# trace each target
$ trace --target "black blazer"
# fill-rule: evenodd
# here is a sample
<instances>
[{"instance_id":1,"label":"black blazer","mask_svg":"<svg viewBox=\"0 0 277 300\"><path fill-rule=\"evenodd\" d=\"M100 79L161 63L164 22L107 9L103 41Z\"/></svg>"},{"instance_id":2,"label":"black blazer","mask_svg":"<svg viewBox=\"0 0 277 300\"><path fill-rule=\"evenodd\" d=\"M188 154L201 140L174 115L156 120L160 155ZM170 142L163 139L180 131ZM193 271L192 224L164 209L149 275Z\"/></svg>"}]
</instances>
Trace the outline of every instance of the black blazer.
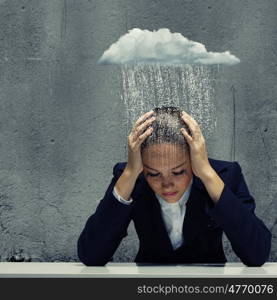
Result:
<instances>
[{"instance_id":1,"label":"black blazer","mask_svg":"<svg viewBox=\"0 0 277 300\"><path fill-rule=\"evenodd\" d=\"M213 203L200 179L194 175L191 193L186 205L186 211L183 224L184 243L174 251L163 220L159 201L141 173L138 178L131 196L133 200L132 204L128 205L121 203L114 197L112 192L115 184L125 167L126 163L119 163L114 166L113 172L114 176L103 198L100 202L94 214L90 216L78 240L78 257L86 265L104 265L111 260L122 239L126 236L129 223L132 219L139 239L139 249L134 262L150 263L226 263L222 242L222 236L223 230L230 241L234 251L244 264L251 266L261 266L268 259L271 245L271 234L262 221L254 215L255 202L248 189L238 163L209 159L210 164L225 183L223 191L217 205Z\"/></svg>"}]
</instances>

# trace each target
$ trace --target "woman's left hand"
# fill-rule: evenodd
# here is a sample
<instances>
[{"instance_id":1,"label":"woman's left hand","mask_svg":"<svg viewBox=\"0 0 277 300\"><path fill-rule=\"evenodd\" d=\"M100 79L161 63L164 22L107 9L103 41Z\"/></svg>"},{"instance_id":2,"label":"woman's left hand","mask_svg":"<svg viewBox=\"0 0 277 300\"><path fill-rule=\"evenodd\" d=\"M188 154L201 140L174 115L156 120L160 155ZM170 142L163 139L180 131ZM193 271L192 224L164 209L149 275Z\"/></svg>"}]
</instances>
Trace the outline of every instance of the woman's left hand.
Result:
<instances>
[{"instance_id":1,"label":"woman's left hand","mask_svg":"<svg viewBox=\"0 0 277 300\"><path fill-rule=\"evenodd\" d=\"M182 128L181 131L189 145L190 151L190 157L192 170L195 175L201 179L205 186L207 191L214 203L218 202L224 188L224 183L212 167L209 162L204 138L197 122L187 113L183 112L182 117L183 120L188 126L192 135L191 137L186 130L187 129Z\"/></svg>"},{"instance_id":2,"label":"woman's left hand","mask_svg":"<svg viewBox=\"0 0 277 300\"><path fill-rule=\"evenodd\" d=\"M201 179L208 175L211 171L212 168L209 162L206 147L205 140L202 134L200 127L196 121L190 115L183 111L181 116L183 120L188 126L192 135L192 136L188 133L186 129L182 128L181 131L189 145L190 151L190 158L191 162L192 170L195 175Z\"/></svg>"}]
</instances>

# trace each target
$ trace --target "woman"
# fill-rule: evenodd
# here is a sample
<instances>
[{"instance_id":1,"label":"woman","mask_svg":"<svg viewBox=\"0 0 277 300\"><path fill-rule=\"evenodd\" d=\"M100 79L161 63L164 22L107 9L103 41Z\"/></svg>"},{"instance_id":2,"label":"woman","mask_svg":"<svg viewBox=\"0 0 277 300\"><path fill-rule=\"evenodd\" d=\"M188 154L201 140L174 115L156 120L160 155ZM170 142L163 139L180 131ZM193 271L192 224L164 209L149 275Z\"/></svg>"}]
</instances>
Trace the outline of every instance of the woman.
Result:
<instances>
[{"instance_id":1,"label":"woman","mask_svg":"<svg viewBox=\"0 0 277 300\"><path fill-rule=\"evenodd\" d=\"M114 176L104 196L93 215L89 218L78 240L78 254L81 261L87 265L104 265L111 260L114 253L122 240L127 234L128 224L133 220L140 244L135 262L150 263L226 263L222 245L222 236L223 230L230 241L234 251L244 264L251 266L262 266L268 258L271 244L271 234L262 221L254 215L255 202L249 192L238 163L216 160L208 158L204 138L198 124L191 116L175 107L156 108L140 117L135 124L128 138L128 162L116 164L113 171Z\"/></svg>"}]
</instances>

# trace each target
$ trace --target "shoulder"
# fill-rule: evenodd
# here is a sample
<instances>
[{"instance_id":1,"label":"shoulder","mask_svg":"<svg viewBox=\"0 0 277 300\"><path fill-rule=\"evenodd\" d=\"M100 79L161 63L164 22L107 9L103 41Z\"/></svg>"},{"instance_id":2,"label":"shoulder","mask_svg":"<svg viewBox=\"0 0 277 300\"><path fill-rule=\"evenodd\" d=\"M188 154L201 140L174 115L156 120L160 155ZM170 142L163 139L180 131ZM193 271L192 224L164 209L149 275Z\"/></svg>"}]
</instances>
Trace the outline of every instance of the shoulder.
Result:
<instances>
[{"instance_id":1,"label":"shoulder","mask_svg":"<svg viewBox=\"0 0 277 300\"><path fill-rule=\"evenodd\" d=\"M234 161L220 160L209 157L209 161L212 167L217 171L229 170L234 169L241 170L241 168L238 162ZM127 162L119 162L114 165L113 170L114 175L116 175L116 173L122 173L126 166Z\"/></svg>"},{"instance_id":2,"label":"shoulder","mask_svg":"<svg viewBox=\"0 0 277 300\"><path fill-rule=\"evenodd\" d=\"M113 174L115 177L119 177L121 175L125 168L127 164L127 162L119 162L115 164L113 168ZM144 175L143 177L143 173L141 173L138 177L137 181L141 181L142 180L143 182Z\"/></svg>"},{"instance_id":3,"label":"shoulder","mask_svg":"<svg viewBox=\"0 0 277 300\"><path fill-rule=\"evenodd\" d=\"M229 161L213 159L214 158L208 158L211 165L217 173L220 173L224 171L231 172L241 172L241 168L238 162L234 161ZM113 175L119 175L122 173L126 166L127 162L119 162L115 164L113 168Z\"/></svg>"},{"instance_id":4,"label":"shoulder","mask_svg":"<svg viewBox=\"0 0 277 300\"><path fill-rule=\"evenodd\" d=\"M241 172L241 168L238 162L236 161L231 161L219 160L211 158L209 158L209 162L216 172L228 171L229 172Z\"/></svg>"},{"instance_id":5,"label":"shoulder","mask_svg":"<svg viewBox=\"0 0 277 300\"><path fill-rule=\"evenodd\" d=\"M235 191L237 187L244 179L242 174L242 170L240 164L236 161L232 161L218 160L210 158L209 157L209 161L212 167L222 179L225 183L229 184Z\"/></svg>"},{"instance_id":6,"label":"shoulder","mask_svg":"<svg viewBox=\"0 0 277 300\"><path fill-rule=\"evenodd\" d=\"M128 162L119 162L115 164L113 168L113 174L115 177L119 177L124 170L127 163Z\"/></svg>"},{"instance_id":7,"label":"shoulder","mask_svg":"<svg viewBox=\"0 0 277 300\"><path fill-rule=\"evenodd\" d=\"M144 177L143 172L141 172L136 180L134 188L132 193L132 197L133 199L139 197L144 192L150 192L151 190L146 181ZM119 178L124 170L127 164L127 162L119 162L115 164L113 168L113 174L115 179Z\"/></svg>"}]
</instances>

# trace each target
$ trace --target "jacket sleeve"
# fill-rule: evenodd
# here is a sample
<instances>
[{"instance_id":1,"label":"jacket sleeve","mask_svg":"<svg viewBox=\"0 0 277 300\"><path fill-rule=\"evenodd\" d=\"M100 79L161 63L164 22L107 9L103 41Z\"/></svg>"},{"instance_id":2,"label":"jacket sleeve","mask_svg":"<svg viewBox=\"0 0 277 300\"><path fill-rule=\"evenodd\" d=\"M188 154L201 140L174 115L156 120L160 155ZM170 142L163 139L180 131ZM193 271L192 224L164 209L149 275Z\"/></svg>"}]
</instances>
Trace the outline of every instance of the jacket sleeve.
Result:
<instances>
[{"instance_id":1,"label":"jacket sleeve","mask_svg":"<svg viewBox=\"0 0 277 300\"><path fill-rule=\"evenodd\" d=\"M234 251L244 264L248 266L261 266L266 262L270 254L271 242L271 233L260 219L254 214L255 206L255 201L249 192L238 162L234 162L234 166L233 170L232 179L236 184L232 189L225 184L225 185L219 200L216 204L210 211L211 214L214 219L222 228L230 242Z\"/></svg>"},{"instance_id":2,"label":"jacket sleeve","mask_svg":"<svg viewBox=\"0 0 277 300\"><path fill-rule=\"evenodd\" d=\"M113 174L114 176L103 198L98 205L94 214L89 217L82 232L81 233L77 244L78 256L81 262L88 266L102 266L112 259L112 257L119 245L122 239L127 236L127 229L131 219L131 213L133 204L127 205L122 203L116 199L113 193L113 189L121 173L117 170L118 163L113 170Z\"/></svg>"}]
</instances>

